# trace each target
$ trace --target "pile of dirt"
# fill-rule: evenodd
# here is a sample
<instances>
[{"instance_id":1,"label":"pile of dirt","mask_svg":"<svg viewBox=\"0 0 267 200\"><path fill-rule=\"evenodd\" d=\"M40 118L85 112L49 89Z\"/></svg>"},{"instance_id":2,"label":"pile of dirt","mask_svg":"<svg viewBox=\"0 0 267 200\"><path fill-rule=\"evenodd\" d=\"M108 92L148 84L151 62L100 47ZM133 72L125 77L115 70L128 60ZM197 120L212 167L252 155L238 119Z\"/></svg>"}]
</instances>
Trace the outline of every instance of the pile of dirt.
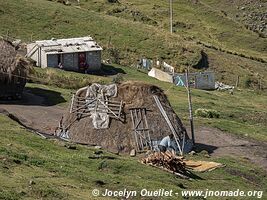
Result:
<instances>
[{"instance_id":1,"label":"pile of dirt","mask_svg":"<svg viewBox=\"0 0 267 200\"><path fill-rule=\"evenodd\" d=\"M158 97L164 109L179 137L182 138L184 133L187 140L188 137L186 131L181 121L172 108L166 96L161 89L156 86L142 83L140 82L126 82L117 85L117 96L109 99L113 101L122 101L124 105L123 108L123 115L125 120L121 121L116 119L111 119L110 124L108 129L93 129L92 119L89 117L83 118L79 120L75 120L77 114L68 112L63 118L62 122L63 126L68 128L68 134L71 140L75 142L101 146L113 152L128 152L135 147L135 143L133 131L133 128L130 111L131 108L147 108L147 115L148 127L150 130L151 141L156 141L160 140L165 136L169 135L171 131L155 102L153 95ZM76 95L84 97L86 92L81 92ZM73 124L69 127L68 127L70 124Z\"/></svg>"},{"instance_id":2,"label":"pile of dirt","mask_svg":"<svg viewBox=\"0 0 267 200\"><path fill-rule=\"evenodd\" d=\"M29 64L28 61L19 55L18 55L16 50L12 43L2 39L0 39L0 97L8 97L19 98L21 95L24 87L26 83L26 79L29 68L28 67Z\"/></svg>"}]
</instances>

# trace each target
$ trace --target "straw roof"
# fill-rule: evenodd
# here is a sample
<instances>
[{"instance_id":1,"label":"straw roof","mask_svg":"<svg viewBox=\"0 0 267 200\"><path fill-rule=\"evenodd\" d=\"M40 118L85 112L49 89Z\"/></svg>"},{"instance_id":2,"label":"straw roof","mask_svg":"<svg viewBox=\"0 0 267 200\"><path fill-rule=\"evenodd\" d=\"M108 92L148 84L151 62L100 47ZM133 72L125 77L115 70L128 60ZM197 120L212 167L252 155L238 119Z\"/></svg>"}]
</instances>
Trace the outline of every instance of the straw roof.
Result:
<instances>
[{"instance_id":1,"label":"straw roof","mask_svg":"<svg viewBox=\"0 0 267 200\"><path fill-rule=\"evenodd\" d=\"M5 93L9 93L10 90L17 90L13 88L17 88L18 92L21 93L26 83L26 79L28 70L28 61L23 57L17 54L15 47L8 41L1 39L0 40L0 79L1 89L5 91ZM1 95L3 96L3 94L0 94Z\"/></svg>"},{"instance_id":2,"label":"straw roof","mask_svg":"<svg viewBox=\"0 0 267 200\"><path fill-rule=\"evenodd\" d=\"M66 112L63 118L63 128L68 127L69 136L71 141L92 145L99 145L113 152L130 152L131 149L135 148L135 143L133 135L133 126L130 112L131 108L146 108L147 112L147 118L151 140L156 141L160 140L171 133L170 129L156 104L155 100L152 96L156 95L159 99L179 138L183 138L184 133L187 141L188 137L186 130L181 121L172 108L166 96L162 90L156 86L140 82L129 81L117 85L118 89L117 97L109 98L113 101L122 101L124 105L123 108L123 112L125 117L125 121L110 119L109 129L95 129L92 122L92 118L87 117L77 120L77 113ZM85 89L80 92L79 96L84 98L87 90Z\"/></svg>"}]
</instances>

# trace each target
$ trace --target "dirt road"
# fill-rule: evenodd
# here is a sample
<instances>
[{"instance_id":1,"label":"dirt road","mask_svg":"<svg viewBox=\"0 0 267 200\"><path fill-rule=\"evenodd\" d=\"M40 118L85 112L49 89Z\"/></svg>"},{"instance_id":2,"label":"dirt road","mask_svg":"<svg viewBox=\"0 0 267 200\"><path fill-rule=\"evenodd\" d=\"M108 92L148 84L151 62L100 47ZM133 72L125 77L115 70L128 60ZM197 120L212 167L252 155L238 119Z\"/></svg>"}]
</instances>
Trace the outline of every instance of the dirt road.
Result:
<instances>
[{"instance_id":1,"label":"dirt road","mask_svg":"<svg viewBox=\"0 0 267 200\"><path fill-rule=\"evenodd\" d=\"M256 164L267 170L267 143L252 140L245 138L241 138L236 136L232 134L226 133L214 128L202 127L196 128L196 143L197 151L207 150L211 156L228 156L241 157L247 159ZM47 105L44 98L33 94L29 92L25 92L24 99L20 101L9 103L11 102L0 102L0 112L7 112L15 116L19 120L21 124L45 134L53 134L55 129L58 125L59 120L65 111L65 108L55 105Z\"/></svg>"},{"instance_id":2,"label":"dirt road","mask_svg":"<svg viewBox=\"0 0 267 200\"><path fill-rule=\"evenodd\" d=\"M0 112L5 112L10 115L15 116L19 122L25 126L35 130L41 133L49 134L53 134L64 112L64 108L54 105L48 106L44 98L30 93L26 91L22 100L18 101L11 101L11 103L7 101L0 101Z\"/></svg>"},{"instance_id":3,"label":"dirt road","mask_svg":"<svg viewBox=\"0 0 267 200\"><path fill-rule=\"evenodd\" d=\"M196 131L196 143L197 143L196 147L197 151L206 150L213 156L229 156L238 157L249 160L254 163L260 166L267 171L267 143L253 140L246 138L242 138L232 134L224 132L214 128L203 127L199 127Z\"/></svg>"}]
</instances>

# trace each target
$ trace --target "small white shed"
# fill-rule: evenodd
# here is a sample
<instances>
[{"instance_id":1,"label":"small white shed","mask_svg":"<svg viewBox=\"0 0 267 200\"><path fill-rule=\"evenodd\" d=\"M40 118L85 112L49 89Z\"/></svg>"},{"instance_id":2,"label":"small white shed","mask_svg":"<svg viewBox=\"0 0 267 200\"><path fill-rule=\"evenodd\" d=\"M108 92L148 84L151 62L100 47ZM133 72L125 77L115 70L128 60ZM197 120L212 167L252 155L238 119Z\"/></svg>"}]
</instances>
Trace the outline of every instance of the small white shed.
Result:
<instances>
[{"instance_id":1,"label":"small white shed","mask_svg":"<svg viewBox=\"0 0 267 200\"><path fill-rule=\"evenodd\" d=\"M190 85L195 88L197 89L210 90L214 90L215 88L215 76L214 72L210 71L207 71L203 72L189 73L189 77ZM175 74L174 77L174 84L178 86L184 86L186 83L186 75L184 74Z\"/></svg>"},{"instance_id":2,"label":"small white shed","mask_svg":"<svg viewBox=\"0 0 267 200\"><path fill-rule=\"evenodd\" d=\"M85 70L90 71L97 71L101 69L101 53L103 49L94 41L92 37L83 37L79 38L57 39L37 41L33 43L27 45L27 54L26 56L36 61L36 65L42 68L51 67L59 67L67 70L84 72Z\"/></svg>"}]
</instances>

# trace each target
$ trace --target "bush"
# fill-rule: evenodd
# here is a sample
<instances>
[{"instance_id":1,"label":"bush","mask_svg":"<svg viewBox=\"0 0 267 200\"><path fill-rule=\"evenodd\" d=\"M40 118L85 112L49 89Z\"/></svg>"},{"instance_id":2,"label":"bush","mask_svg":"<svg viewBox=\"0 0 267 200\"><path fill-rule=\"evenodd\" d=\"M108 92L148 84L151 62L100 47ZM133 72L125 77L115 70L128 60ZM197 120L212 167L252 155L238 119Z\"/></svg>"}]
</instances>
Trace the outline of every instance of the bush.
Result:
<instances>
[{"instance_id":1,"label":"bush","mask_svg":"<svg viewBox=\"0 0 267 200\"><path fill-rule=\"evenodd\" d=\"M220 116L219 112L215 110L209 109L198 109L195 111L195 115L200 117L209 118L219 118Z\"/></svg>"},{"instance_id":2,"label":"bush","mask_svg":"<svg viewBox=\"0 0 267 200\"><path fill-rule=\"evenodd\" d=\"M252 86L253 80L252 81L251 77L246 77L244 82L245 86L245 88L250 88Z\"/></svg>"},{"instance_id":3,"label":"bush","mask_svg":"<svg viewBox=\"0 0 267 200\"><path fill-rule=\"evenodd\" d=\"M117 84L123 82L124 79L122 74L119 74L114 77L113 78L112 82Z\"/></svg>"},{"instance_id":4,"label":"bush","mask_svg":"<svg viewBox=\"0 0 267 200\"><path fill-rule=\"evenodd\" d=\"M115 48L109 48L108 51L109 56L112 62L112 63L119 64L120 64L120 53L119 49Z\"/></svg>"}]
</instances>

